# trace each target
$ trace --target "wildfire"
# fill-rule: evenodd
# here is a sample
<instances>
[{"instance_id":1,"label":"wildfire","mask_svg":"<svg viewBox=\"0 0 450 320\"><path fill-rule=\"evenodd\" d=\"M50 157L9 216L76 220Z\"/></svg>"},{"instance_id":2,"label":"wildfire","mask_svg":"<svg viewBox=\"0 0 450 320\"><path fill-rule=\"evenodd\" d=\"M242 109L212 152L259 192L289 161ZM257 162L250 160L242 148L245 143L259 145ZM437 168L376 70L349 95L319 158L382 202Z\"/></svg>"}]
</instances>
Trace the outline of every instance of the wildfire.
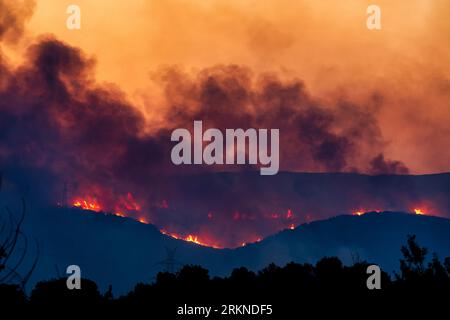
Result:
<instances>
[{"instance_id":1,"label":"wildfire","mask_svg":"<svg viewBox=\"0 0 450 320\"><path fill-rule=\"evenodd\" d=\"M419 208L415 208L414 210L413 208L414 213L418 215L425 215L426 213L424 209Z\"/></svg>"},{"instance_id":2,"label":"wildfire","mask_svg":"<svg viewBox=\"0 0 450 320\"><path fill-rule=\"evenodd\" d=\"M130 216L131 213L135 213L141 211L141 207L134 198L131 193L127 193L124 197L124 195L119 196L118 199L114 205L107 208L100 204L100 203L96 198L92 196L80 197L75 198L72 202L72 206L80 209L93 211L98 212L104 211L116 216L125 217ZM143 223L148 223L144 218L140 217L137 220Z\"/></svg>"},{"instance_id":3,"label":"wildfire","mask_svg":"<svg viewBox=\"0 0 450 320\"><path fill-rule=\"evenodd\" d=\"M204 246L210 247L218 249L222 248L222 247L212 244L205 242L207 241L201 240L198 236L191 234L186 235L188 236L182 236L178 234L169 232L161 228L160 232L175 239L179 240L183 240L188 242L192 242L199 245Z\"/></svg>"},{"instance_id":4,"label":"wildfire","mask_svg":"<svg viewBox=\"0 0 450 320\"><path fill-rule=\"evenodd\" d=\"M85 199L77 199L73 201L73 206L85 210L89 210L97 212L103 211L100 205L97 201L97 200L92 198L89 198Z\"/></svg>"},{"instance_id":5,"label":"wildfire","mask_svg":"<svg viewBox=\"0 0 450 320\"><path fill-rule=\"evenodd\" d=\"M361 216L368 212L375 212L379 213L383 211L379 209L359 209L354 211L353 210L352 215L354 215Z\"/></svg>"},{"instance_id":6,"label":"wildfire","mask_svg":"<svg viewBox=\"0 0 450 320\"><path fill-rule=\"evenodd\" d=\"M351 213L354 215L361 216L362 215L366 212L362 210L358 210Z\"/></svg>"},{"instance_id":7,"label":"wildfire","mask_svg":"<svg viewBox=\"0 0 450 320\"><path fill-rule=\"evenodd\" d=\"M360 216L363 215L367 212L372 211L377 212L381 212L381 210L371 210L359 209L357 210L352 212L353 216L354 215ZM418 215L425 215L427 214L427 210L423 208L417 207L418 208L411 209L410 213L411 212Z\"/></svg>"},{"instance_id":8,"label":"wildfire","mask_svg":"<svg viewBox=\"0 0 450 320\"><path fill-rule=\"evenodd\" d=\"M114 215L120 217L126 217L126 215L124 213L120 212L115 212Z\"/></svg>"},{"instance_id":9,"label":"wildfire","mask_svg":"<svg viewBox=\"0 0 450 320\"><path fill-rule=\"evenodd\" d=\"M148 224L152 223L145 215L141 213L142 208L131 193L126 193L117 197L114 202L108 201L112 197L101 197L101 193L93 192L93 195L73 198L72 202L72 206L83 210L87 210L95 212L102 212L120 217L129 217L143 224ZM187 233L182 234L171 232L161 229L161 233L176 239L194 243L201 246L209 247L219 249L224 248L224 245L211 234L207 233L198 234L192 233ZM274 221L280 229L290 230L294 230L298 224L298 218L290 208L283 212L268 212L262 217ZM248 235L240 240L235 246L247 246L248 244L260 242L262 239L261 235L255 235ZM231 218L236 221L248 220L249 221L257 219L254 214L234 211ZM422 203L420 206L411 206L408 211L413 214L420 215L425 215L429 214L430 204L425 207ZM361 216L368 212L382 212L378 209L374 210L363 206L359 207L355 206L352 215ZM206 211L206 218L211 221L216 220L215 214L211 211ZM164 200L157 206L161 208L169 208L168 201ZM311 216L307 214L305 220L307 221L311 220Z\"/></svg>"},{"instance_id":10,"label":"wildfire","mask_svg":"<svg viewBox=\"0 0 450 320\"><path fill-rule=\"evenodd\" d=\"M188 235L184 240L189 242L193 242L197 244L201 244L199 245L203 244L199 241L197 236L192 235Z\"/></svg>"},{"instance_id":11,"label":"wildfire","mask_svg":"<svg viewBox=\"0 0 450 320\"><path fill-rule=\"evenodd\" d=\"M139 217L141 218L138 218L138 220L140 223L147 224L149 223L147 219L143 217Z\"/></svg>"}]
</instances>

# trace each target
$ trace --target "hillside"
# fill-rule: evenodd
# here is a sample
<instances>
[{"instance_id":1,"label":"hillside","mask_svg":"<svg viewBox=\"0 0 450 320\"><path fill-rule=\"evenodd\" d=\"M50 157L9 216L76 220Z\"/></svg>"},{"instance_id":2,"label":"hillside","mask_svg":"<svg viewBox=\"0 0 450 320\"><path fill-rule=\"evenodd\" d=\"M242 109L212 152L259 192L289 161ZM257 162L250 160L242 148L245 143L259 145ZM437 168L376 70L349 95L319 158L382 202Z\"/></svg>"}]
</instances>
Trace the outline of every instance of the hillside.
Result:
<instances>
[{"instance_id":1,"label":"hillside","mask_svg":"<svg viewBox=\"0 0 450 320\"><path fill-rule=\"evenodd\" d=\"M27 217L23 232L40 242L40 257L38 266L31 280L31 286L38 280L56 277L58 273L63 275L67 265L76 264L81 267L83 275L96 281L103 291L111 283L115 293L123 293L132 288L138 282L150 282L158 271L164 270L165 264L161 262L167 258L166 248L176 248L175 259L181 264L199 264L210 270L213 275L226 275L235 267L244 266L256 270L261 268L272 262L284 264L290 261L303 262L314 262L325 256L338 256L346 263L350 263L356 259L366 260L380 264L385 271L390 272L397 268L401 245L405 243L407 234L416 234L419 243L438 253L441 257L450 255L450 220L442 218L393 212L371 213L360 216L345 215L301 225L294 230L286 230L261 241L238 249L214 249L175 239L162 234L152 225L143 224L130 219L73 209L50 208L46 210L34 210Z\"/></svg>"}]
</instances>

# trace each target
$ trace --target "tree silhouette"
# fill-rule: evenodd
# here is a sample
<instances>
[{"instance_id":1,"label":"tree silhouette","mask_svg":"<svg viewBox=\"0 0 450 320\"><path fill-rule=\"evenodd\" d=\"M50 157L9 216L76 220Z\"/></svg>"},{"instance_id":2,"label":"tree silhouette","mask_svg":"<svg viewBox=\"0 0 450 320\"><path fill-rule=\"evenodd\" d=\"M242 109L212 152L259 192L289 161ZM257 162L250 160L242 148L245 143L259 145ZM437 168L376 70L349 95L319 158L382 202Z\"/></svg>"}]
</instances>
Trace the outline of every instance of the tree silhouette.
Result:
<instances>
[{"instance_id":1,"label":"tree silhouette","mask_svg":"<svg viewBox=\"0 0 450 320\"><path fill-rule=\"evenodd\" d=\"M401 269L402 273L411 271L412 272L420 275L424 273L424 264L427 253L428 255L428 251L425 247L421 247L417 244L415 235L408 235L407 242L407 246L402 246L401 251L403 255L404 259L400 259Z\"/></svg>"},{"instance_id":2,"label":"tree silhouette","mask_svg":"<svg viewBox=\"0 0 450 320\"><path fill-rule=\"evenodd\" d=\"M22 209L20 213L16 215L7 205L4 209L0 218L0 297L16 297L18 301L23 300L25 287L38 262L39 254L39 247L36 241L36 254L31 264L26 271L21 274L19 270L23 270L25 262L29 252L29 243L28 239L21 229L24 220L26 215L26 204L24 199L22 199ZM0 173L0 191L1 189L2 177Z\"/></svg>"},{"instance_id":3,"label":"tree silhouette","mask_svg":"<svg viewBox=\"0 0 450 320\"><path fill-rule=\"evenodd\" d=\"M400 274L396 273L397 283L396 282L397 287L408 292L414 292L426 290L445 291L450 294L450 278L449 257L445 258L443 265L435 252L433 253L430 261L426 265L428 249L419 245L416 240L416 235L409 235L407 239L407 246L402 246L401 250L403 257L400 261Z\"/></svg>"}]
</instances>

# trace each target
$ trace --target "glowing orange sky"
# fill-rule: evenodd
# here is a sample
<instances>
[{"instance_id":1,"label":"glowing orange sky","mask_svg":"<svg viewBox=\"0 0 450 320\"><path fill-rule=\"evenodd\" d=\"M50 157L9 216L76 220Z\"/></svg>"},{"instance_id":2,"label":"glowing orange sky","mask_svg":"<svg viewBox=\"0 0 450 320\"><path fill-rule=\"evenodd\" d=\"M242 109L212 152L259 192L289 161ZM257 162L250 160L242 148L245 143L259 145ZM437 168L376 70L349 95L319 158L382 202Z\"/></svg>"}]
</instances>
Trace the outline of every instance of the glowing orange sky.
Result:
<instances>
[{"instance_id":1,"label":"glowing orange sky","mask_svg":"<svg viewBox=\"0 0 450 320\"><path fill-rule=\"evenodd\" d=\"M236 64L249 66L256 72L275 71L287 77L297 77L302 79L312 94L325 100L338 94L359 102L365 94L375 91L383 95L383 105L379 117L388 156L405 162L414 173L450 171L450 110L450 53L449 49L450 25L446 15L450 8L450 2L427 0L397 1L375 1L382 9L382 31L369 31L366 27L366 7L374 1L228 0L119 0L80 0L76 1L38 0L35 13L28 25L24 41L40 34L51 33L73 45L78 46L97 60L97 80L114 82L151 117L153 104L160 99L150 76L164 65L178 65L188 71L193 71L216 64ZM82 14L82 30L71 31L65 28L66 9L69 4L79 4ZM7 54L22 47L19 43L15 47L6 49Z\"/></svg>"}]
</instances>

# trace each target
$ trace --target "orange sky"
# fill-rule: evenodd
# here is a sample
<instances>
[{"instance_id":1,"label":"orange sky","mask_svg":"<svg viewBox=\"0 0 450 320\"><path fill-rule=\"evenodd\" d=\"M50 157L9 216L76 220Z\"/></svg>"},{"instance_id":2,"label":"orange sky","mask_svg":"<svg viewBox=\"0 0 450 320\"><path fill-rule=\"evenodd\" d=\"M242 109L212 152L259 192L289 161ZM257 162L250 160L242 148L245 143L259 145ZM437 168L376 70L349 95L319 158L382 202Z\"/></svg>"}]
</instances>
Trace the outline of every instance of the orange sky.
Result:
<instances>
[{"instance_id":1,"label":"orange sky","mask_svg":"<svg viewBox=\"0 0 450 320\"><path fill-rule=\"evenodd\" d=\"M20 50L30 38L49 32L72 45L80 47L97 60L97 80L115 83L128 94L131 100L152 116L153 104L160 98L151 77L162 66L177 65L189 72L218 64L237 64L251 67L254 72L275 71L286 77L301 78L313 95L325 101L337 93L357 102L362 101L366 95L376 91L384 97L379 117L388 157L404 161L414 173L450 171L450 151L448 147L450 135L450 53L449 49L450 23L446 15L450 8L450 2L444 0L376 1L382 11L382 31L369 31L366 27L366 7L374 1L302 0L109 0L38 0L36 9L21 44L5 49L7 53ZM79 4L82 14L82 30L71 30L65 28L66 9L69 4Z\"/></svg>"}]
</instances>

